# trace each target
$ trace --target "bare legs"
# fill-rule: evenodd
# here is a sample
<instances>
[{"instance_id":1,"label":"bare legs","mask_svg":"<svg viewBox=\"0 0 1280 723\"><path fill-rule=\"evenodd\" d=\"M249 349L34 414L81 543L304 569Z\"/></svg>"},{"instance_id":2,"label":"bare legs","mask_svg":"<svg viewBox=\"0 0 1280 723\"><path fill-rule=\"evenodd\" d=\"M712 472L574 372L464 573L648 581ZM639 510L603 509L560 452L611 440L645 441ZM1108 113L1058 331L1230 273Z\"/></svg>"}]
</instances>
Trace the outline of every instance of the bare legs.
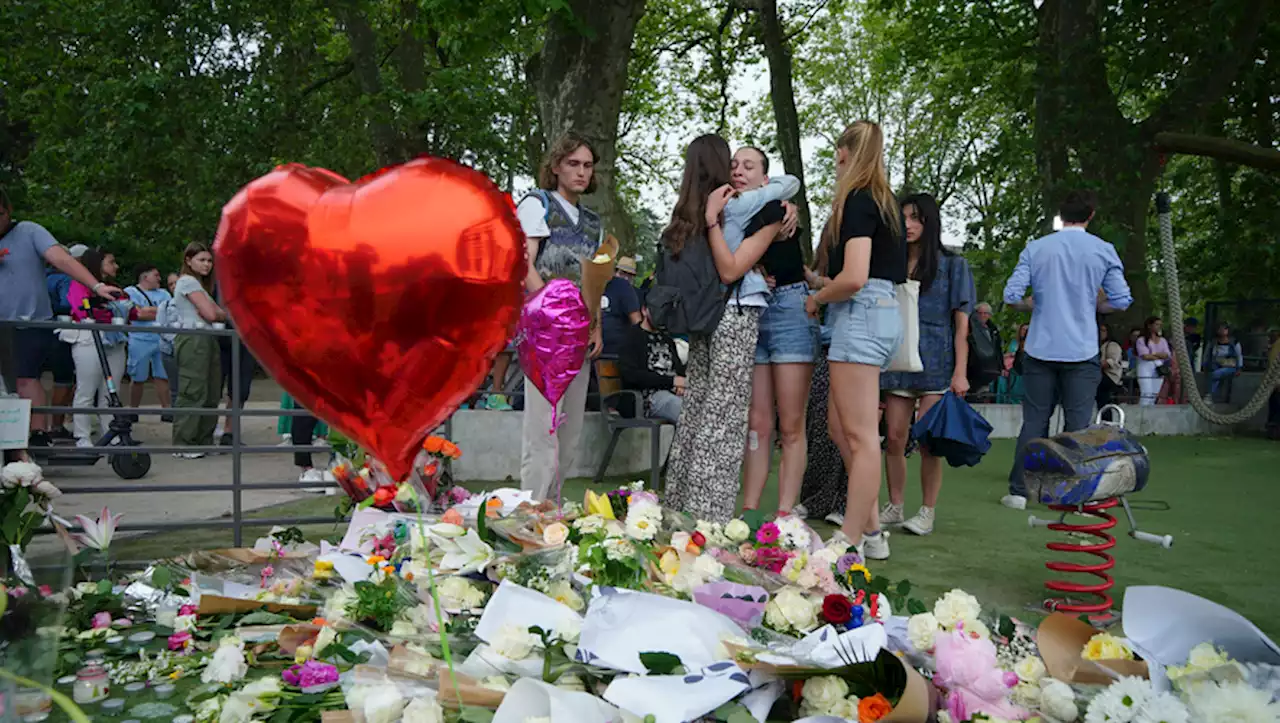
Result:
<instances>
[{"instance_id":1,"label":"bare legs","mask_svg":"<svg viewBox=\"0 0 1280 723\"><path fill-rule=\"evenodd\" d=\"M830 362L831 381L829 419L832 436L840 450L848 472L848 496L843 531L850 541L857 542L865 532L879 531L879 519L876 504L879 488L879 441L878 426L880 369L874 366L841 362Z\"/></svg>"},{"instance_id":2,"label":"bare legs","mask_svg":"<svg viewBox=\"0 0 1280 723\"><path fill-rule=\"evenodd\" d=\"M907 470L905 453L916 400L888 393L885 400L886 443L885 466L890 502L899 506L903 505ZM940 459L930 454L927 449L921 447L921 480L924 506L932 508L936 507L942 480L942 465ZM921 418L941 399L941 395L927 395L919 399L919 414Z\"/></svg>"},{"instance_id":3,"label":"bare legs","mask_svg":"<svg viewBox=\"0 0 1280 723\"><path fill-rule=\"evenodd\" d=\"M744 509L758 509L771 464L772 437L776 410L782 446L782 459L779 471L779 513L788 512L797 503L807 462L807 444L805 418L813 364L785 364L755 365L753 372L752 396L748 439L744 462Z\"/></svg>"}]
</instances>

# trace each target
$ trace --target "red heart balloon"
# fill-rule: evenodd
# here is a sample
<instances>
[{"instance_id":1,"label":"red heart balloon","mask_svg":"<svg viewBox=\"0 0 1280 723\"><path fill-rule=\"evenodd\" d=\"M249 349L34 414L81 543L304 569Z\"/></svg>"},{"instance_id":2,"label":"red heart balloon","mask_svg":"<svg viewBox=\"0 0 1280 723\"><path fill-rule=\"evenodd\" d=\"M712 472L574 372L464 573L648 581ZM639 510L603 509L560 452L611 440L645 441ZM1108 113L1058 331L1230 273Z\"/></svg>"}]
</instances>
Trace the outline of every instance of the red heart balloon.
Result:
<instances>
[{"instance_id":1,"label":"red heart balloon","mask_svg":"<svg viewBox=\"0 0 1280 723\"><path fill-rule=\"evenodd\" d=\"M473 392L489 371L494 355L504 348L518 319L525 268L524 238L510 199L483 174L444 159L420 158L351 183L330 171L291 164L249 183L224 208L214 247L218 280L227 311L254 355L297 402L372 452L396 479L404 479L423 439Z\"/></svg>"}]
</instances>

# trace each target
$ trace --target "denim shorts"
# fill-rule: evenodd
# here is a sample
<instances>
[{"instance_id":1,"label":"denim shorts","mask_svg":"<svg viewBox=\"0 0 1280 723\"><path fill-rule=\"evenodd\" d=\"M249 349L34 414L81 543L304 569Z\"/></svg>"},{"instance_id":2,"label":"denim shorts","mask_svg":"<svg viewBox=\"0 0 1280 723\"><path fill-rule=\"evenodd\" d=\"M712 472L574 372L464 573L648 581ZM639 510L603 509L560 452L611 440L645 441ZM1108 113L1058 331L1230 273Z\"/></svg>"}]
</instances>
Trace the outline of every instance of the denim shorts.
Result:
<instances>
[{"instance_id":1,"label":"denim shorts","mask_svg":"<svg viewBox=\"0 0 1280 723\"><path fill-rule=\"evenodd\" d=\"M892 282L881 279L871 279L853 298L830 305L828 319L833 331L828 359L832 362L857 363L886 369L893 357L902 338L902 322Z\"/></svg>"},{"instance_id":2,"label":"denim shorts","mask_svg":"<svg viewBox=\"0 0 1280 723\"><path fill-rule=\"evenodd\" d=\"M754 357L754 364L814 363L817 350L818 323L807 316L804 306L809 290L806 281L775 288L769 305L761 316L759 331Z\"/></svg>"}]
</instances>

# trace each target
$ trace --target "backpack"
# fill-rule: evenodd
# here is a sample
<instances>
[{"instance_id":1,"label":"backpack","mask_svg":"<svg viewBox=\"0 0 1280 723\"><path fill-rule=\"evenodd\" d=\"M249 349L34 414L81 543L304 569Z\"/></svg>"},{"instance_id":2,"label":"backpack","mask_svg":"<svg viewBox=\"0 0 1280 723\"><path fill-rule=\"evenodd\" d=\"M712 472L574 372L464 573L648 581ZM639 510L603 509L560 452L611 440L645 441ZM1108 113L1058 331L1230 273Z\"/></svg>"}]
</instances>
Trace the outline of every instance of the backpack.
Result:
<instances>
[{"instance_id":1,"label":"backpack","mask_svg":"<svg viewBox=\"0 0 1280 723\"><path fill-rule=\"evenodd\" d=\"M67 274L60 272L46 274L46 286L54 315L69 315L71 311L68 296L72 279Z\"/></svg>"},{"instance_id":2,"label":"backpack","mask_svg":"<svg viewBox=\"0 0 1280 723\"><path fill-rule=\"evenodd\" d=\"M968 337L969 350L968 379L971 387L980 387L988 384L1001 376L1004 363L999 334L993 329L974 323L970 325Z\"/></svg>"},{"instance_id":3,"label":"backpack","mask_svg":"<svg viewBox=\"0 0 1280 723\"><path fill-rule=\"evenodd\" d=\"M680 253L675 256L659 241L656 268L653 277L654 281L645 298L653 326L673 335L699 334L708 335L714 332L723 314L730 291L722 283L707 240L703 235L689 238Z\"/></svg>"}]
</instances>

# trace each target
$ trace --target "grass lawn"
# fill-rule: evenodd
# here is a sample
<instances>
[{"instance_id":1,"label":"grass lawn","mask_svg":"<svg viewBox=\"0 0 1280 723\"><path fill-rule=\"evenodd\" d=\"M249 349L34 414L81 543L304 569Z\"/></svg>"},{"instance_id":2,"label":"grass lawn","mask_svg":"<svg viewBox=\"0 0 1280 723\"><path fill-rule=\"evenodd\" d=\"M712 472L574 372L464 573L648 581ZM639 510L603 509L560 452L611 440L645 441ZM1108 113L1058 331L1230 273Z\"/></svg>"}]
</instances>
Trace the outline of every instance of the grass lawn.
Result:
<instances>
[{"instance_id":1,"label":"grass lawn","mask_svg":"<svg viewBox=\"0 0 1280 723\"><path fill-rule=\"evenodd\" d=\"M1133 496L1135 506L1169 509L1134 510L1143 531L1175 536L1171 550L1127 538L1128 527L1122 516L1117 526L1115 594L1118 607L1126 585L1159 584L1188 590L1237 610L1274 638L1280 638L1280 611L1273 599L1280 586L1280 550L1271 517L1280 507L1280 445L1260 439L1183 437L1148 438L1153 473L1147 489ZM911 580L926 601L953 587L962 587L1003 612L1027 616L1027 606L1039 604L1046 592L1041 584L1052 575L1043 565L1048 559L1077 561L1088 556L1050 553L1043 544L1061 535L1027 525L1028 515L1050 516L1042 506L1021 513L1001 507L1013 442L999 439L980 467L947 470L934 535L922 538L902 532L891 537L892 559L871 565L872 572ZM207 549L231 545L229 530L194 530L121 540L112 549L117 559L153 559L192 549ZM331 514L336 497L311 498L251 513L249 517ZM339 536L346 525L311 525L304 530L312 540ZM581 499L589 481L577 478L566 483L566 499ZM907 515L919 504L919 485L908 485ZM246 527L245 540L249 544L267 529ZM764 501L776 500L775 480L771 479ZM814 525L825 537L833 528L820 522ZM476 490L500 486L489 483L466 485ZM1092 576L1053 575L1087 582ZM917 466L913 458L909 473L917 480Z\"/></svg>"}]
</instances>

